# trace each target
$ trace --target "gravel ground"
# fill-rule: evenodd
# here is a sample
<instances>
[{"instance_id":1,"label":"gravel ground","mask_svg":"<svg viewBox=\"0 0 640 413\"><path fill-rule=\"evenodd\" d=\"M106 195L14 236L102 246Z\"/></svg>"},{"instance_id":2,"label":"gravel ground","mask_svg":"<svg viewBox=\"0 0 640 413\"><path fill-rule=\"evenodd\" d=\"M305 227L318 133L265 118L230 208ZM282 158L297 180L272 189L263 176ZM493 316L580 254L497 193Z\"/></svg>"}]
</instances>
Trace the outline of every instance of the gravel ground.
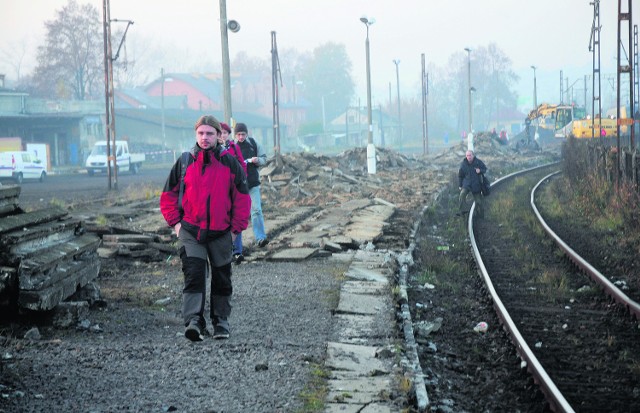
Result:
<instances>
[{"instance_id":1,"label":"gravel ground","mask_svg":"<svg viewBox=\"0 0 640 413\"><path fill-rule=\"evenodd\" d=\"M262 263L234 266L234 296L230 340L207 339L199 344L185 340L180 314L182 277L178 260L161 263L140 263L136 266L109 261L110 268L103 267L98 281L105 303L92 309L89 314L89 328L56 329L43 323L38 327L40 340L23 339L25 331L37 322L2 326L0 341L2 354L0 389L0 412L165 412L170 411L199 412L287 412L304 411L305 403L322 396L314 384L332 329L332 311L337 304L341 274L347 269L346 263L333 259L312 260L299 263ZM157 304L158 300L170 300L166 305Z\"/></svg>"}]
</instances>

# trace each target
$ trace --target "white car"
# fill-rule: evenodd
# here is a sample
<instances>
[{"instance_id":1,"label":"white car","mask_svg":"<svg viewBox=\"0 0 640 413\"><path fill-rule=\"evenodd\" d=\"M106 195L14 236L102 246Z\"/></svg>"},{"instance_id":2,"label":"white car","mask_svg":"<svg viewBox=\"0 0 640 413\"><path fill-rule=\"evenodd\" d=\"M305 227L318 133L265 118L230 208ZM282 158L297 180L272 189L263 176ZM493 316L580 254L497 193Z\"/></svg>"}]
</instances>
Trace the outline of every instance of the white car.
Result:
<instances>
[{"instance_id":1,"label":"white car","mask_svg":"<svg viewBox=\"0 0 640 413\"><path fill-rule=\"evenodd\" d=\"M32 153L24 151L13 151L9 152L0 152L0 179L3 180L11 179L20 185L25 179L32 180L38 180L42 183L46 176L46 171L44 163L39 159L35 158Z\"/></svg>"}]
</instances>

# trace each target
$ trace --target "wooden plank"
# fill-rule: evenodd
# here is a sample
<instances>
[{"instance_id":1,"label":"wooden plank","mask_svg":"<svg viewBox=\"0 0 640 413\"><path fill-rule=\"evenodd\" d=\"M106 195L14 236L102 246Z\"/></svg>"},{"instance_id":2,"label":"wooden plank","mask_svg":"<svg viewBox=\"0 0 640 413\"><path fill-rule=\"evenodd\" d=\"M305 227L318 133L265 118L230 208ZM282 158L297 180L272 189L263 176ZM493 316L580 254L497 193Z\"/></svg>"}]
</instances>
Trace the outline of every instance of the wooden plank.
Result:
<instances>
[{"instance_id":1,"label":"wooden plank","mask_svg":"<svg viewBox=\"0 0 640 413\"><path fill-rule=\"evenodd\" d=\"M75 293L78 287L83 287L91 281L97 278L100 266L100 261L96 258L95 260L87 261L85 266L78 268L78 271L54 284L42 289L29 291L23 290L19 290L18 301L18 306L32 310L51 310L58 304Z\"/></svg>"},{"instance_id":2,"label":"wooden plank","mask_svg":"<svg viewBox=\"0 0 640 413\"><path fill-rule=\"evenodd\" d=\"M28 251L34 249L40 249L50 244L65 242L65 241L74 237L78 227L81 225L79 219L65 219L58 221L50 222L33 226L21 228L4 234L0 237L0 245L12 248L12 253L24 255L24 251Z\"/></svg>"},{"instance_id":3,"label":"wooden plank","mask_svg":"<svg viewBox=\"0 0 640 413\"><path fill-rule=\"evenodd\" d=\"M79 271L83 271L85 267L92 264L95 261L99 262L96 252L85 255L82 259L75 260L70 258L65 261L60 263L54 267L31 273L25 273L21 267L18 274L20 290L27 291L38 290L52 286L60 282L64 282L65 279L72 277Z\"/></svg>"},{"instance_id":4,"label":"wooden plank","mask_svg":"<svg viewBox=\"0 0 640 413\"><path fill-rule=\"evenodd\" d=\"M109 242L110 243L149 243L154 241L154 238L152 236L139 234L123 234L111 235L105 234L102 238L105 243Z\"/></svg>"},{"instance_id":5,"label":"wooden plank","mask_svg":"<svg viewBox=\"0 0 640 413\"><path fill-rule=\"evenodd\" d=\"M44 223L53 221L61 218L67 215L67 212L58 207L52 207L47 210L41 210L8 216L0 220L0 234Z\"/></svg>"},{"instance_id":6,"label":"wooden plank","mask_svg":"<svg viewBox=\"0 0 640 413\"><path fill-rule=\"evenodd\" d=\"M37 255L22 260L20 268L20 279L21 285L32 285L38 282L40 277L46 277L50 271L55 270L55 267L66 261L77 259L83 254L87 252L95 252L100 243L100 239L93 234L86 234L64 244L60 245L40 251Z\"/></svg>"}]
</instances>

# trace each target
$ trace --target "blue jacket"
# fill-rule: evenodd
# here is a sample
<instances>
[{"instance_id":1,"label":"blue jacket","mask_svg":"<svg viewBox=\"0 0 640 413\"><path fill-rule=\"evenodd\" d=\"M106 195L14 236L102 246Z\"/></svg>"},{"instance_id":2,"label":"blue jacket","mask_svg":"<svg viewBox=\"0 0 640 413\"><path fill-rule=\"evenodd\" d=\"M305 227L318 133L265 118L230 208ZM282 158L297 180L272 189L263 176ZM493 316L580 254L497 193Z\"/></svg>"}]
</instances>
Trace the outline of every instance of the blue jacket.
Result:
<instances>
[{"instance_id":1,"label":"blue jacket","mask_svg":"<svg viewBox=\"0 0 640 413\"><path fill-rule=\"evenodd\" d=\"M459 187L465 188L474 194L480 193L481 191L480 174L482 174L486 173L487 168L483 162L479 158L475 157L472 163L469 163L465 157L461 163L458 174L459 182ZM477 168L481 169L479 175L475 170Z\"/></svg>"}]
</instances>

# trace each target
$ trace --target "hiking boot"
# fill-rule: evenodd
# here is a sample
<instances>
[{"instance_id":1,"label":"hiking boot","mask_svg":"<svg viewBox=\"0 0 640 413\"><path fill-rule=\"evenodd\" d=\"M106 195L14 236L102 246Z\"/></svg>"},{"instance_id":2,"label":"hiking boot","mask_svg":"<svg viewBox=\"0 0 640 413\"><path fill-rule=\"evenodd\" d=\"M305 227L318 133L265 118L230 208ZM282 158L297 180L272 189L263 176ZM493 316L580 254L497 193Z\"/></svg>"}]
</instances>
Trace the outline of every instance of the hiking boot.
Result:
<instances>
[{"instance_id":1,"label":"hiking boot","mask_svg":"<svg viewBox=\"0 0 640 413\"><path fill-rule=\"evenodd\" d=\"M257 246L261 248L265 247L269 242L270 241L266 238L265 238L263 239L262 239L257 242Z\"/></svg>"},{"instance_id":2,"label":"hiking boot","mask_svg":"<svg viewBox=\"0 0 640 413\"><path fill-rule=\"evenodd\" d=\"M245 260L244 255L242 254L234 254L233 257L234 262L237 266L238 265Z\"/></svg>"},{"instance_id":3,"label":"hiking boot","mask_svg":"<svg viewBox=\"0 0 640 413\"><path fill-rule=\"evenodd\" d=\"M200 327L196 321L192 321L186 328L184 334L186 338L193 342L202 341L203 339Z\"/></svg>"},{"instance_id":4,"label":"hiking boot","mask_svg":"<svg viewBox=\"0 0 640 413\"><path fill-rule=\"evenodd\" d=\"M213 338L216 339L225 339L229 338L230 334L228 328L222 325L219 324L214 326L214 331Z\"/></svg>"}]
</instances>

